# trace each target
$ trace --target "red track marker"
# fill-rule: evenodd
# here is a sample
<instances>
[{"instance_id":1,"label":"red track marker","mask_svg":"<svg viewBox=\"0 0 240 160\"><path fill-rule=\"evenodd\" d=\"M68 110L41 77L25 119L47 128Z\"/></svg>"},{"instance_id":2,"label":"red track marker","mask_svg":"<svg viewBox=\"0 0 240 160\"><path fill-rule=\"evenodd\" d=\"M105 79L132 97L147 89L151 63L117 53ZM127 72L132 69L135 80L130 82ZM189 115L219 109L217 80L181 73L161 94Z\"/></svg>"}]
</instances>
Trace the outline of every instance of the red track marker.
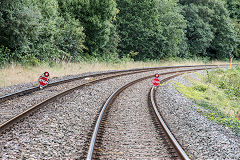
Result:
<instances>
[{"instance_id":1,"label":"red track marker","mask_svg":"<svg viewBox=\"0 0 240 160\"><path fill-rule=\"evenodd\" d=\"M39 83L39 85L41 89L46 86L48 85L49 81L48 76L49 78L49 74L50 73L46 72L44 73L40 76L38 81Z\"/></svg>"},{"instance_id":2,"label":"red track marker","mask_svg":"<svg viewBox=\"0 0 240 160\"><path fill-rule=\"evenodd\" d=\"M158 78L154 78L152 81L152 82L154 86L158 86L160 84L160 80Z\"/></svg>"},{"instance_id":3,"label":"red track marker","mask_svg":"<svg viewBox=\"0 0 240 160\"><path fill-rule=\"evenodd\" d=\"M39 80L39 84L42 88L43 87L47 86L48 82L48 79L45 77L40 77Z\"/></svg>"}]
</instances>

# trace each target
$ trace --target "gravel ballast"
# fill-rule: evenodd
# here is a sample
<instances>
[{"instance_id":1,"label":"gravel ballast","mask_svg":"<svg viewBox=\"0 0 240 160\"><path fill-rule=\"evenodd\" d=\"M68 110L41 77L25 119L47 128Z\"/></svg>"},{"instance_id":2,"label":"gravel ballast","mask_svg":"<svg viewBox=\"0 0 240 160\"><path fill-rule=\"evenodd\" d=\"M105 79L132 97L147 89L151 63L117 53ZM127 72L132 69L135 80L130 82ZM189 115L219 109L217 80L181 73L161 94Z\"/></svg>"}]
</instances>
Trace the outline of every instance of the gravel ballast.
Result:
<instances>
[{"instance_id":1,"label":"gravel ballast","mask_svg":"<svg viewBox=\"0 0 240 160\"><path fill-rule=\"evenodd\" d=\"M193 105L199 107L190 100L185 97L175 89L175 83L172 81L176 81L182 84L190 86L192 84L183 77L185 76L180 76L175 78L165 85L158 88L156 94L156 101L160 112L163 116L169 127L174 134L176 138L183 147L189 156L193 159L232 159L236 160L240 159L240 137L238 136L229 129L209 120L197 112L197 108L193 108ZM192 78L197 78L196 74L193 73L186 75ZM197 73L205 73L201 71Z\"/></svg>"},{"instance_id":2,"label":"gravel ballast","mask_svg":"<svg viewBox=\"0 0 240 160\"><path fill-rule=\"evenodd\" d=\"M108 110L107 116L105 115L102 125L100 133L102 138L101 142L96 142L102 144L95 146L96 150L94 159L106 159L110 160L119 159L177 159L177 154L173 155L173 150L168 149L172 147L165 136L163 129L158 125L153 125L157 123L157 122L153 113L150 114L148 102L148 94L152 85L150 80L148 79L133 85L129 87L119 94L115 100L111 105ZM161 79L165 77L167 76L162 76Z\"/></svg>"},{"instance_id":3,"label":"gravel ballast","mask_svg":"<svg viewBox=\"0 0 240 160\"><path fill-rule=\"evenodd\" d=\"M5 133L0 135L0 159L67 159L72 159L84 157L86 153L82 152L86 150L86 143L88 141L88 134L104 102L116 89L125 84L139 78L156 73L161 73L169 71L173 71L173 69L167 69L169 70L153 71L148 73L144 73L116 78L98 83L78 90L44 107L38 111L32 116L28 117ZM184 131L182 135L186 135ZM178 124L178 121L174 122ZM194 145L193 148L197 148Z\"/></svg>"},{"instance_id":4,"label":"gravel ballast","mask_svg":"<svg viewBox=\"0 0 240 160\"><path fill-rule=\"evenodd\" d=\"M6 87L0 87L0 97L11 93L17 92L21 90L23 90L33 87L38 86L38 79L35 80L37 81L26 83L18 84ZM100 72L89 72L81 74L75 75L69 75L61 77L55 77L51 78L51 74L50 72L49 83L53 83L59 81L68 79L72 78L76 78L82 76L89 76L93 74L95 74L108 72L110 71L104 71Z\"/></svg>"},{"instance_id":5,"label":"gravel ballast","mask_svg":"<svg viewBox=\"0 0 240 160\"><path fill-rule=\"evenodd\" d=\"M38 86L38 81L37 78L35 82L33 82L18 84L6 87L0 87L0 97L8 94L13 93L18 91L27 89L33 87ZM90 76L96 74L103 73L114 72L117 70L110 70L108 71L91 72L90 72L74 75L68 75L61 77L52 77L50 72L50 77L49 82L51 83L64 80L72 78L75 78L85 76ZM174 69L169 69L172 70L177 70L176 68ZM186 68L184 69L188 69L188 67ZM189 70L190 69L192 68L189 68ZM199 68L201 68L200 66Z\"/></svg>"},{"instance_id":6,"label":"gravel ballast","mask_svg":"<svg viewBox=\"0 0 240 160\"><path fill-rule=\"evenodd\" d=\"M70 159L79 158L86 155L83 151L86 151L86 141L88 141L88 134L97 115L106 99L118 88L123 85L136 79L157 73L171 71L172 70L154 71L146 73L141 73L133 75L120 77L97 83L88 87L85 87L70 94L44 107L38 111L33 116L27 117L24 121L17 124L8 131L0 135L0 159L20 159L24 158L43 159L62 159L66 158Z\"/></svg>"},{"instance_id":7,"label":"gravel ballast","mask_svg":"<svg viewBox=\"0 0 240 160\"><path fill-rule=\"evenodd\" d=\"M34 105L35 105L43 101L64 91L88 82L92 81L92 80L104 78L114 75L115 74L110 74L112 75L99 76L95 78L91 77L83 78L85 79L76 80L71 82L65 83L55 86L48 87L38 91L23 96L17 97L7 101L0 103L1 112L0 113L0 124L6 121L27 109Z\"/></svg>"},{"instance_id":8,"label":"gravel ballast","mask_svg":"<svg viewBox=\"0 0 240 160\"><path fill-rule=\"evenodd\" d=\"M14 98L10 100L0 103L1 112L0 113L0 124L5 122L20 113L34 105L35 105L48 98L68 89L75 87L83 83L88 81L87 78L83 78L85 79L76 80L71 82L60 84L56 86L48 87L43 89L24 96ZM64 80L68 78L72 78L86 76L94 74L95 73L87 73L85 74L76 76L66 76L61 78L63 79L57 78L59 79L55 79L55 81ZM109 74L111 75L107 75L94 77L94 79L98 79L110 76L115 74ZM13 93L17 89L14 87L15 88L10 87L10 90L11 88ZM18 85L18 86L20 90L22 89L22 85ZM165 72L169 70L163 70L165 71L161 71L161 72ZM143 73L139 73L135 75L139 75ZM7 90L9 89L5 89L5 91ZM153 71L152 74L154 74ZM177 69L172 69L175 70ZM157 72L159 71L154 71ZM101 73L103 72L98 72Z\"/></svg>"}]
</instances>

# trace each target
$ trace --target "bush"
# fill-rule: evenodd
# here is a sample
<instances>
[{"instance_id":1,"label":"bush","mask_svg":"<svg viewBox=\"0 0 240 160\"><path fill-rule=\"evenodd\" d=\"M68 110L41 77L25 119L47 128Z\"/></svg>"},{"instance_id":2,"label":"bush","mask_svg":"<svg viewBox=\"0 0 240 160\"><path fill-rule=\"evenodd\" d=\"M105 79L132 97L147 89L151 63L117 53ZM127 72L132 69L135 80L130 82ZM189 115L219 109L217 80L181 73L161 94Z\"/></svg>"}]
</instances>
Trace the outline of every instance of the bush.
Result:
<instances>
[{"instance_id":1,"label":"bush","mask_svg":"<svg viewBox=\"0 0 240 160\"><path fill-rule=\"evenodd\" d=\"M218 71L211 72L207 72L207 76L205 80L208 83L214 84L216 86L220 89L223 89L228 96L232 98L240 96L240 80L239 82L240 76L240 67L236 67L236 68L229 70L225 71L221 69L216 70Z\"/></svg>"},{"instance_id":2,"label":"bush","mask_svg":"<svg viewBox=\"0 0 240 160\"><path fill-rule=\"evenodd\" d=\"M11 52L7 47L1 46L0 49L0 67L6 64L6 63L10 63L10 62L12 59L13 53L11 53Z\"/></svg>"},{"instance_id":3,"label":"bush","mask_svg":"<svg viewBox=\"0 0 240 160\"><path fill-rule=\"evenodd\" d=\"M38 40L40 33L40 31L42 26L41 19L42 21L42 16L38 8L32 4L26 2L24 3L21 1L15 1L9 0L11 1L4 1L0 6L0 44L3 45L8 48L13 52L16 53L11 58L11 60L18 61L22 61L25 56L32 53L32 51L35 47L35 45Z\"/></svg>"},{"instance_id":4,"label":"bush","mask_svg":"<svg viewBox=\"0 0 240 160\"><path fill-rule=\"evenodd\" d=\"M203 85L197 85L193 87L193 89L201 92L205 92L207 89L207 87Z\"/></svg>"}]
</instances>

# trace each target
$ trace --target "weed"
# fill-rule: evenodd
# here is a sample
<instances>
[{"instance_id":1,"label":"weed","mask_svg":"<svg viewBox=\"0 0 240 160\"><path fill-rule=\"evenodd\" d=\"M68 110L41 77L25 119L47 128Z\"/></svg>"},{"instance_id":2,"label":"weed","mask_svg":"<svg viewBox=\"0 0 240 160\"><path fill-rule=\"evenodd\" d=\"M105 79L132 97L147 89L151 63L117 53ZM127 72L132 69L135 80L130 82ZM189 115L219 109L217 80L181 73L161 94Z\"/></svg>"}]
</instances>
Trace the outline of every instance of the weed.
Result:
<instances>
[{"instance_id":1,"label":"weed","mask_svg":"<svg viewBox=\"0 0 240 160\"><path fill-rule=\"evenodd\" d=\"M211 120L218 123L229 127L235 131L235 132L240 133L240 120L239 122L240 117L239 112L240 114L240 97L239 99L240 91L240 67L235 67L237 68L225 71L221 69L218 69L214 71L205 71L207 72L206 76L203 76L200 81L189 78L188 80L193 83L191 87L185 86L175 81L177 90L187 97L195 101L195 103L204 108L208 112L203 112L198 110L201 114L205 116Z\"/></svg>"},{"instance_id":2,"label":"weed","mask_svg":"<svg viewBox=\"0 0 240 160\"><path fill-rule=\"evenodd\" d=\"M201 92L205 92L207 89L207 87L203 85L199 84L201 85L197 85L193 87L193 89Z\"/></svg>"},{"instance_id":3,"label":"weed","mask_svg":"<svg viewBox=\"0 0 240 160\"><path fill-rule=\"evenodd\" d=\"M232 117L223 113L218 107L203 101L201 101L201 102L197 104L207 110L209 111L207 112L202 113L207 117L213 121L218 123L221 124L222 124L229 127L235 131L235 132L240 133L240 121L239 121L234 117Z\"/></svg>"}]
</instances>

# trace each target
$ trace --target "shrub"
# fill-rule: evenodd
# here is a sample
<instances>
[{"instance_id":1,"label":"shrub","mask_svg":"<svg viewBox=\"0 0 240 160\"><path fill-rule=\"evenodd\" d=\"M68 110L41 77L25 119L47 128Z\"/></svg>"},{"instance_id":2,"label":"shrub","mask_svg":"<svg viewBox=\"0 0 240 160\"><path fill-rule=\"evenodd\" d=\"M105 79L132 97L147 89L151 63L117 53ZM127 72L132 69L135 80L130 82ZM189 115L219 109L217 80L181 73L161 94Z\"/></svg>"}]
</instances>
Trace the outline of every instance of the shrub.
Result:
<instances>
[{"instance_id":1,"label":"shrub","mask_svg":"<svg viewBox=\"0 0 240 160\"><path fill-rule=\"evenodd\" d=\"M2 66L6 64L6 63L10 63L11 59L12 59L13 53L11 53L10 49L6 48L8 47L1 46L0 49L0 66Z\"/></svg>"}]
</instances>

